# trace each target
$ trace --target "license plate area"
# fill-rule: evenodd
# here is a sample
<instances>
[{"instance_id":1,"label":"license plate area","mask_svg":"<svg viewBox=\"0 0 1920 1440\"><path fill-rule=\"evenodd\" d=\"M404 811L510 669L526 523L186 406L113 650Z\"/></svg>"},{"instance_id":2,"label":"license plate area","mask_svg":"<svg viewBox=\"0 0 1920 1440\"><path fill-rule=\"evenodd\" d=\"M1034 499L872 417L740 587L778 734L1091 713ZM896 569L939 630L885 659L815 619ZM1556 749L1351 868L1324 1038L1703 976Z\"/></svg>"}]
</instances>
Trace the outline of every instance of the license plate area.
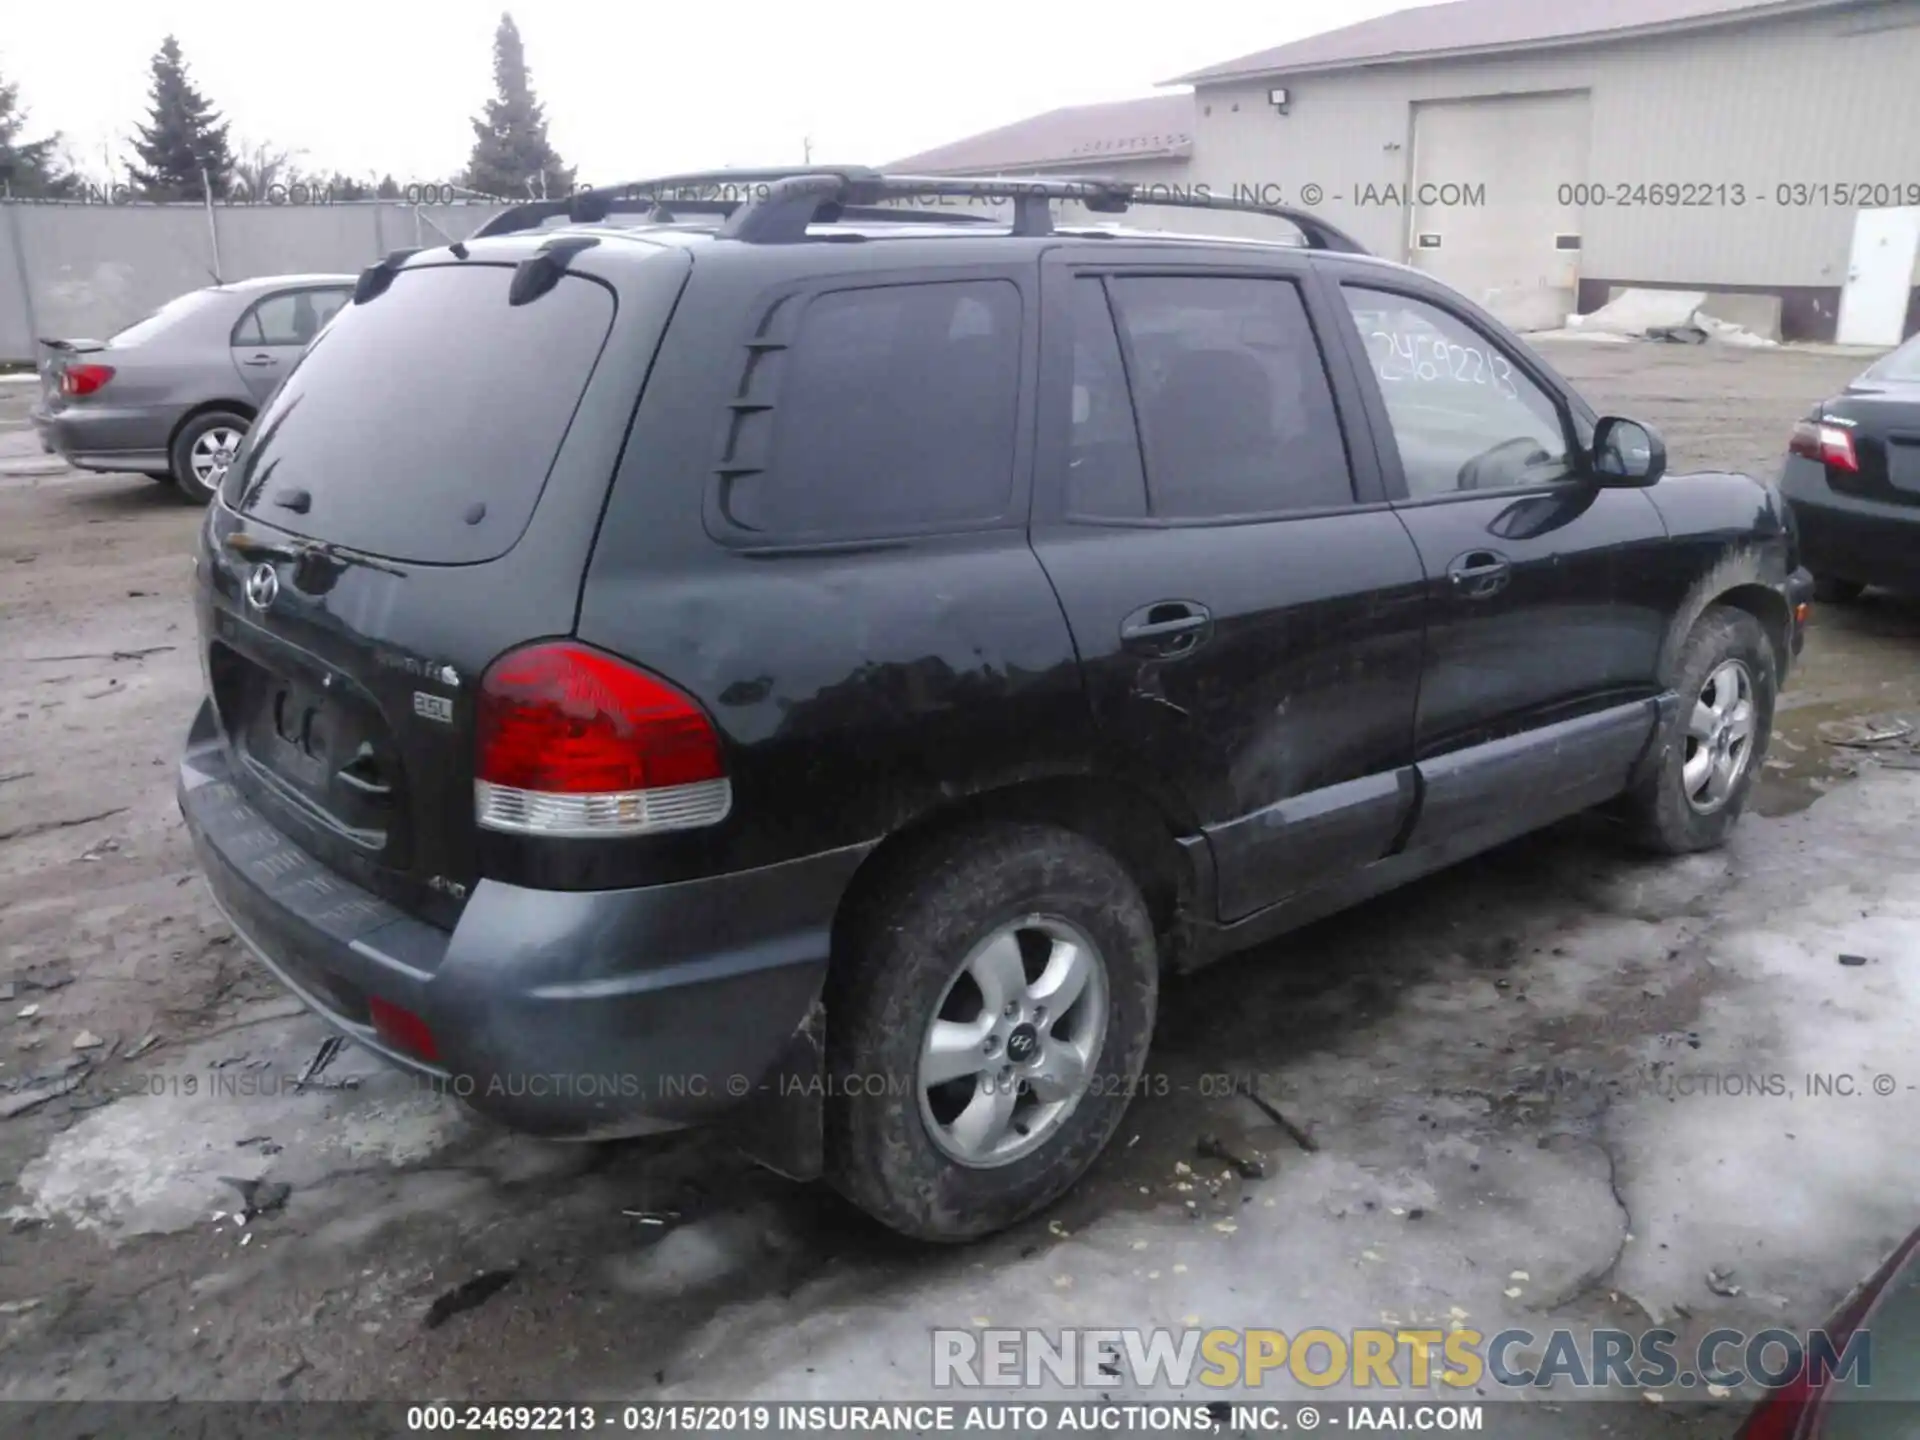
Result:
<instances>
[{"instance_id":1,"label":"license plate area","mask_svg":"<svg viewBox=\"0 0 1920 1440\"><path fill-rule=\"evenodd\" d=\"M216 701L232 743L240 780L262 801L277 802L303 819L392 866L404 864L404 794L399 760L377 706L348 682L335 683L293 669L277 670L227 646L217 646L211 663Z\"/></svg>"},{"instance_id":2,"label":"license plate area","mask_svg":"<svg viewBox=\"0 0 1920 1440\"><path fill-rule=\"evenodd\" d=\"M1920 434L1896 434L1890 438L1886 448L1888 481L1896 489L1920 499Z\"/></svg>"}]
</instances>

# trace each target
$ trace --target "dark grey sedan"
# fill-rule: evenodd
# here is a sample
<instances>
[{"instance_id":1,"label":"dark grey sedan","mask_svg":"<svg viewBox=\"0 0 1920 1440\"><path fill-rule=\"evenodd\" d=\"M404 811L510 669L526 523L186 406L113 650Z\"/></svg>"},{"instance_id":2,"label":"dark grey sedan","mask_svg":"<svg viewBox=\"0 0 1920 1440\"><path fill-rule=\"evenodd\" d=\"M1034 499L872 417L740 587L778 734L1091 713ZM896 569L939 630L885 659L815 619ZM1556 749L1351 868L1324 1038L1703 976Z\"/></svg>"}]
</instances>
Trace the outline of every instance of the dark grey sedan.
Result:
<instances>
[{"instance_id":1,"label":"dark grey sedan","mask_svg":"<svg viewBox=\"0 0 1920 1440\"><path fill-rule=\"evenodd\" d=\"M327 274L254 278L189 292L104 341L43 339L42 400L31 416L44 448L83 470L140 472L174 483L184 500L203 504L217 489L257 409L319 330L351 297L355 276Z\"/></svg>"}]
</instances>

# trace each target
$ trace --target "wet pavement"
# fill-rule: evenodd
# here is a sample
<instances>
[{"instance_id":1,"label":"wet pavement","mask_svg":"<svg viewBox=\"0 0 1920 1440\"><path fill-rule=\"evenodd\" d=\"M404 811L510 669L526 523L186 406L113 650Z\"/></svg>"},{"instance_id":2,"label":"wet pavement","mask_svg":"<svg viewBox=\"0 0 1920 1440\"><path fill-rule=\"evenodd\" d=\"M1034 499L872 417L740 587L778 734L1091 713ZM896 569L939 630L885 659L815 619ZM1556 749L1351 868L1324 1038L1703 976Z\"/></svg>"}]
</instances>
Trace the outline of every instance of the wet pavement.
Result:
<instances>
[{"instance_id":1,"label":"wet pavement","mask_svg":"<svg viewBox=\"0 0 1920 1440\"><path fill-rule=\"evenodd\" d=\"M1920 1216L1920 884L1919 784L1900 725L1920 718L1920 602L1880 595L1817 613L1805 660L1785 697L1757 805L1726 852L1661 865L1632 856L1586 819L1473 862L1169 987L1145 1091L1092 1175L1050 1215L966 1250L931 1250L890 1237L827 1193L755 1170L707 1135L574 1147L510 1137L350 1049L298 1087L325 1035L241 954L195 880L171 795L172 760L201 683L190 646L187 549L197 517L144 478L0 473L0 1108L22 1076L66 1075L73 1088L0 1122L0 1397L902 1398L927 1392L935 1325L1469 1325L1478 1328L1813 1325ZM1561 345L1552 356L1601 405L1660 425L1676 464L1773 466L1794 417L1860 362L1787 353ZM1539 1415L1539 1433L1636 1434L1645 1405ZM240 1223L249 1180L290 1187L277 1201ZM1200 1149L1203 1135L1262 1162L1259 1179ZM0 386L0 447L20 433L23 404ZM1745 1397L1734 1395L1699 1433L1730 1434ZM457 1289L470 1309L432 1308Z\"/></svg>"}]
</instances>

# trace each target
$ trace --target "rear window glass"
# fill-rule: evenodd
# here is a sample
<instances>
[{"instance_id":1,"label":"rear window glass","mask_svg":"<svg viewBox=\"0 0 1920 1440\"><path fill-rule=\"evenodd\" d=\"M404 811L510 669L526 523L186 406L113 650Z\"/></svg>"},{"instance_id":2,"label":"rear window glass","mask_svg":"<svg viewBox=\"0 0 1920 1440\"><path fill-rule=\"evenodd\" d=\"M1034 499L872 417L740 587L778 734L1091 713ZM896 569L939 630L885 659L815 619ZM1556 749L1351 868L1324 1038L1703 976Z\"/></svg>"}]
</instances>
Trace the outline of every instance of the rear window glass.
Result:
<instances>
[{"instance_id":1,"label":"rear window glass","mask_svg":"<svg viewBox=\"0 0 1920 1440\"><path fill-rule=\"evenodd\" d=\"M229 477L225 497L234 508L292 532L377 556L426 563L472 563L496 558L512 547L527 526L615 314L612 294L596 282L573 274L530 304L509 306L510 267L466 265L403 270L387 292L362 305L348 304L305 353L256 422L241 463ZM304 515L275 502L297 490L307 492Z\"/></svg>"},{"instance_id":2,"label":"rear window glass","mask_svg":"<svg viewBox=\"0 0 1920 1440\"><path fill-rule=\"evenodd\" d=\"M1865 372L1864 378L1885 381L1920 381L1920 335L1916 335L1896 350L1880 359Z\"/></svg>"},{"instance_id":3,"label":"rear window glass","mask_svg":"<svg viewBox=\"0 0 1920 1440\"><path fill-rule=\"evenodd\" d=\"M123 346L148 341L216 301L218 292L200 289L175 298L139 321L109 336L110 343Z\"/></svg>"}]
</instances>

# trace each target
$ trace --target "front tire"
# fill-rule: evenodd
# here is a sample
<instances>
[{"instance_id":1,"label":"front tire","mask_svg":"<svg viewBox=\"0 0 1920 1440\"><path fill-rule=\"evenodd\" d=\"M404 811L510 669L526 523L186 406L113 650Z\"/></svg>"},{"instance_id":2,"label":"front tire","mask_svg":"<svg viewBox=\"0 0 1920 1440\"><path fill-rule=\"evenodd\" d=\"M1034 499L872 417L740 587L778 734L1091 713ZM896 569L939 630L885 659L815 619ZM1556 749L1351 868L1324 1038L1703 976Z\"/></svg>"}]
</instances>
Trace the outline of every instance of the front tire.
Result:
<instances>
[{"instance_id":1,"label":"front tire","mask_svg":"<svg viewBox=\"0 0 1920 1440\"><path fill-rule=\"evenodd\" d=\"M1044 825L996 823L956 831L902 867L850 923L828 984L827 1176L848 1199L894 1230L925 1241L958 1242L999 1231L1051 1203L1073 1185L1110 1139L1143 1072L1156 1010L1159 969L1153 924L1136 885L1112 854L1075 832Z\"/></svg>"},{"instance_id":2,"label":"front tire","mask_svg":"<svg viewBox=\"0 0 1920 1440\"><path fill-rule=\"evenodd\" d=\"M1737 822L1765 761L1778 686L1778 667L1772 644L1756 618L1742 610L1716 605L1701 616L1678 653L1674 686L1680 701L1656 738L1655 757L1628 798L1629 815L1639 842L1657 853L1679 856L1723 845Z\"/></svg>"},{"instance_id":3,"label":"front tire","mask_svg":"<svg viewBox=\"0 0 1920 1440\"><path fill-rule=\"evenodd\" d=\"M217 493L251 422L235 412L213 411L195 417L184 426L175 438L170 454L173 475L179 494L189 503L204 505Z\"/></svg>"}]
</instances>

